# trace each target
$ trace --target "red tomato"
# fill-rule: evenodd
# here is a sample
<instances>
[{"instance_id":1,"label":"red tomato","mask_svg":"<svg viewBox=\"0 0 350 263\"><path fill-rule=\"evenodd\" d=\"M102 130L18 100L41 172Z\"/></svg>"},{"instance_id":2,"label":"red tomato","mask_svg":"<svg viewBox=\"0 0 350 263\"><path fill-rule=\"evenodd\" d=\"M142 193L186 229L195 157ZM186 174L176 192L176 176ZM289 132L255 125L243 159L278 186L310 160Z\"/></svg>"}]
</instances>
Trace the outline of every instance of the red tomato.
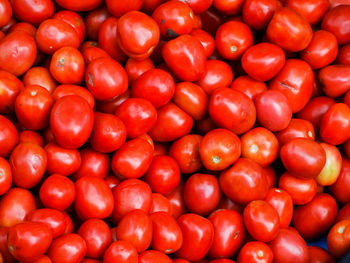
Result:
<instances>
[{"instance_id":1,"label":"red tomato","mask_svg":"<svg viewBox=\"0 0 350 263\"><path fill-rule=\"evenodd\" d=\"M339 202L343 204L349 203L350 201L350 160L347 158L343 157L342 160L342 165L341 170L336 182L333 185L329 186L329 189L332 194L333 197Z\"/></svg>"},{"instance_id":2,"label":"red tomato","mask_svg":"<svg viewBox=\"0 0 350 263\"><path fill-rule=\"evenodd\" d=\"M127 135L127 130L122 120L116 116L109 114L105 113L95 112L95 116L94 127L89 140L92 148L99 152L107 153L112 152L120 148L125 142Z\"/></svg>"},{"instance_id":3,"label":"red tomato","mask_svg":"<svg viewBox=\"0 0 350 263\"><path fill-rule=\"evenodd\" d=\"M25 32L21 30L10 33L5 36L0 42L0 69L7 71L17 76L19 76L26 72L33 64L37 55L37 46L35 41L32 36Z\"/></svg>"},{"instance_id":4,"label":"red tomato","mask_svg":"<svg viewBox=\"0 0 350 263\"><path fill-rule=\"evenodd\" d=\"M81 219L98 218L106 218L112 214L114 205L113 195L111 190L102 178L90 176L86 176L79 179L75 184L76 191L75 208L77 214Z\"/></svg>"},{"instance_id":5,"label":"red tomato","mask_svg":"<svg viewBox=\"0 0 350 263\"><path fill-rule=\"evenodd\" d=\"M284 49L288 51L296 52L304 49L308 46L311 41L312 37L312 29L308 21L302 16L294 10L289 8L284 7L277 10L274 14L267 28L266 33L268 39L272 42L278 45Z\"/></svg>"},{"instance_id":6,"label":"red tomato","mask_svg":"<svg viewBox=\"0 0 350 263\"><path fill-rule=\"evenodd\" d=\"M17 132L16 128L12 122L6 118L4 116L0 115L0 156L3 157L7 157L12 151L14 147L18 144L19 140L18 132Z\"/></svg>"},{"instance_id":7,"label":"red tomato","mask_svg":"<svg viewBox=\"0 0 350 263\"><path fill-rule=\"evenodd\" d=\"M28 142L36 144L42 147L44 146L44 142L43 138L39 133L29 130L24 130L19 133L19 143L23 143Z\"/></svg>"},{"instance_id":8,"label":"red tomato","mask_svg":"<svg viewBox=\"0 0 350 263\"><path fill-rule=\"evenodd\" d=\"M132 84L144 73L151 69L154 69L154 65L152 60L149 58L147 58L143 60L139 60L131 58L129 58L126 63L125 65L125 69L128 75L129 81Z\"/></svg>"},{"instance_id":9,"label":"red tomato","mask_svg":"<svg viewBox=\"0 0 350 263\"><path fill-rule=\"evenodd\" d=\"M91 62L87 67L85 73L85 80L87 87L97 100L106 100L111 99L123 93L127 90L128 86L128 80L126 72L122 66L116 61L111 58L100 58Z\"/></svg>"},{"instance_id":10,"label":"red tomato","mask_svg":"<svg viewBox=\"0 0 350 263\"><path fill-rule=\"evenodd\" d=\"M93 96L89 91L89 90L81 86L73 85L58 85L54 90L52 94L53 99L56 101L61 98L70 95L77 95L81 97L87 101L92 109L94 108L95 104L95 100Z\"/></svg>"},{"instance_id":11,"label":"red tomato","mask_svg":"<svg viewBox=\"0 0 350 263\"><path fill-rule=\"evenodd\" d=\"M327 0L287 0L286 2L286 6L295 10L301 15L312 25L317 25L321 20L324 15L327 11L329 7L329 1Z\"/></svg>"},{"instance_id":12,"label":"red tomato","mask_svg":"<svg viewBox=\"0 0 350 263\"><path fill-rule=\"evenodd\" d=\"M137 263L138 261L138 255L136 249L128 242L122 240L118 240L118 241L113 242L108 248L104 254L103 258L103 262L108 263L120 262L131 263Z\"/></svg>"},{"instance_id":13,"label":"red tomato","mask_svg":"<svg viewBox=\"0 0 350 263\"><path fill-rule=\"evenodd\" d=\"M166 254L174 253L175 251L179 250L182 245L183 241L183 235L180 227L176 221L169 213L162 212L151 213L150 217L152 221L153 228L152 240L151 247L157 250Z\"/></svg>"},{"instance_id":14,"label":"red tomato","mask_svg":"<svg viewBox=\"0 0 350 263\"><path fill-rule=\"evenodd\" d=\"M63 10L58 12L52 17L54 18L65 22L71 26L76 32L79 38L81 44L84 40L85 36L85 24L82 18L78 13L66 10Z\"/></svg>"},{"instance_id":15,"label":"red tomato","mask_svg":"<svg viewBox=\"0 0 350 263\"><path fill-rule=\"evenodd\" d=\"M159 27L160 33L163 37L168 37L173 38L184 34L188 34L191 32L194 25L194 15L192 9L185 3L178 1L168 1L158 6L153 12L152 17L155 20Z\"/></svg>"},{"instance_id":16,"label":"red tomato","mask_svg":"<svg viewBox=\"0 0 350 263\"><path fill-rule=\"evenodd\" d=\"M57 100L53 106L51 111L50 122L50 126L57 142L61 146L67 148L78 148L82 146L88 139L90 135L93 128L94 121L94 117L93 112L90 106L85 99L79 96L75 95L69 95L71 96L66 96Z\"/></svg>"},{"instance_id":17,"label":"red tomato","mask_svg":"<svg viewBox=\"0 0 350 263\"><path fill-rule=\"evenodd\" d=\"M57 238L53 241L47 253L53 263L76 263L81 262L86 254L87 250L86 242L84 240L80 235L72 233L73 234L67 234Z\"/></svg>"},{"instance_id":18,"label":"red tomato","mask_svg":"<svg viewBox=\"0 0 350 263\"><path fill-rule=\"evenodd\" d=\"M11 1L5 0L1 0L0 3L0 18L1 16L0 23L0 27L2 27L6 25L10 20L12 16L12 6L10 2Z\"/></svg>"},{"instance_id":19,"label":"red tomato","mask_svg":"<svg viewBox=\"0 0 350 263\"><path fill-rule=\"evenodd\" d=\"M278 1L274 0L246 0L243 5L242 16L243 20L250 28L258 30L265 28L272 18L273 15L278 6Z\"/></svg>"},{"instance_id":20,"label":"red tomato","mask_svg":"<svg viewBox=\"0 0 350 263\"><path fill-rule=\"evenodd\" d=\"M160 263L172 263L172 260L166 255L156 250L147 250L149 251L145 251L140 254L139 253L138 263L151 263L155 262Z\"/></svg>"},{"instance_id":21,"label":"red tomato","mask_svg":"<svg viewBox=\"0 0 350 263\"><path fill-rule=\"evenodd\" d=\"M187 4L190 6L195 13L201 13L205 11L210 7L213 2L213 0L187 0L186 3Z\"/></svg>"},{"instance_id":22,"label":"red tomato","mask_svg":"<svg viewBox=\"0 0 350 263\"><path fill-rule=\"evenodd\" d=\"M329 250L329 251L334 258L339 259L341 258L349 251L350 247L350 220L342 220L334 225L329 232L327 238L327 246Z\"/></svg>"},{"instance_id":23,"label":"red tomato","mask_svg":"<svg viewBox=\"0 0 350 263\"><path fill-rule=\"evenodd\" d=\"M268 190L268 183L267 178L260 165L249 159L245 158L240 158L232 167L225 171L221 173L219 178L220 186L224 194L233 201L239 203L245 204L250 202L254 200L264 199L266 197Z\"/></svg>"},{"instance_id":24,"label":"red tomato","mask_svg":"<svg viewBox=\"0 0 350 263\"><path fill-rule=\"evenodd\" d=\"M214 0L213 3L214 7L221 12L228 15L234 15L238 14L241 10L244 0Z\"/></svg>"},{"instance_id":25,"label":"red tomato","mask_svg":"<svg viewBox=\"0 0 350 263\"><path fill-rule=\"evenodd\" d=\"M279 216L280 228L287 228L289 225L292 219L293 213L293 200L290 194L286 191L282 189L275 188L271 188L268 193L265 199L265 201L271 205L277 212Z\"/></svg>"},{"instance_id":26,"label":"red tomato","mask_svg":"<svg viewBox=\"0 0 350 263\"><path fill-rule=\"evenodd\" d=\"M177 221L182 231L183 235L183 243L180 249L176 253L176 255L182 258L186 259L190 261L200 260L206 255L210 248L213 242L214 236L214 228L212 223L207 219L196 214L189 213L183 215L179 217Z\"/></svg>"},{"instance_id":27,"label":"red tomato","mask_svg":"<svg viewBox=\"0 0 350 263\"><path fill-rule=\"evenodd\" d=\"M176 189L166 196L168 199L170 203L172 215L175 219L182 215L186 212L186 209L183 196L184 190L184 183L182 182L180 182Z\"/></svg>"},{"instance_id":28,"label":"red tomato","mask_svg":"<svg viewBox=\"0 0 350 263\"><path fill-rule=\"evenodd\" d=\"M172 208L169 199L163 195L158 193L152 193L152 203L151 208L149 212L151 214L157 212L165 212L171 215L172 215Z\"/></svg>"},{"instance_id":29,"label":"red tomato","mask_svg":"<svg viewBox=\"0 0 350 263\"><path fill-rule=\"evenodd\" d=\"M194 37L190 35L183 35L167 42L163 47L161 52L164 60L167 65L174 74L178 78L183 81L198 81L202 76L205 72L207 63L204 48L200 42Z\"/></svg>"},{"instance_id":30,"label":"red tomato","mask_svg":"<svg viewBox=\"0 0 350 263\"><path fill-rule=\"evenodd\" d=\"M192 36L196 38L199 40L204 48L207 59L208 58L212 55L215 49L215 40L207 31L200 29L193 29L190 34ZM199 2L203 2L205 1L201 1L195 0ZM208 0L210 1L212 0Z\"/></svg>"},{"instance_id":31,"label":"red tomato","mask_svg":"<svg viewBox=\"0 0 350 263\"><path fill-rule=\"evenodd\" d=\"M293 218L293 225L306 240L316 239L324 234L330 228L334 221L337 213L337 205L335 199L329 194L322 193L316 195L310 202L305 205L296 207ZM304 219L307 218L307 220Z\"/></svg>"},{"instance_id":32,"label":"red tomato","mask_svg":"<svg viewBox=\"0 0 350 263\"><path fill-rule=\"evenodd\" d=\"M159 27L156 22L152 18L141 12L137 11L130 11L122 16L118 21L117 32L117 40L120 47L129 57L140 59L144 59L150 56L157 45L159 41L160 35Z\"/></svg>"},{"instance_id":33,"label":"red tomato","mask_svg":"<svg viewBox=\"0 0 350 263\"><path fill-rule=\"evenodd\" d=\"M93 258L102 258L105 252L112 242L112 236L111 231L109 227L103 220L99 219L88 219L82 224L77 232L81 237L85 240L87 248L86 256Z\"/></svg>"},{"instance_id":34,"label":"red tomato","mask_svg":"<svg viewBox=\"0 0 350 263\"><path fill-rule=\"evenodd\" d=\"M48 69L47 69L43 67L32 67L24 74L22 79L23 83L25 86L36 85L41 86L47 90L48 90L51 95L57 86L57 83L51 75Z\"/></svg>"},{"instance_id":35,"label":"red tomato","mask_svg":"<svg viewBox=\"0 0 350 263\"><path fill-rule=\"evenodd\" d=\"M199 146L199 152L202 163L208 170L212 170L217 171L223 170L227 168L235 162L240 157L241 153L241 142L237 135L230 131L225 129L214 129L207 133L202 139Z\"/></svg>"},{"instance_id":36,"label":"red tomato","mask_svg":"<svg viewBox=\"0 0 350 263\"><path fill-rule=\"evenodd\" d=\"M339 221L347 219L350 220L350 203L349 203L347 204L346 204L339 210L337 215L336 218L335 223L339 222Z\"/></svg>"},{"instance_id":37,"label":"red tomato","mask_svg":"<svg viewBox=\"0 0 350 263\"><path fill-rule=\"evenodd\" d=\"M287 229L280 229L280 230L277 236L273 241L268 244L273 252L274 258L274 263L292 263L294 262L305 263L309 262L309 257L308 248L305 242L301 236L297 233L291 230Z\"/></svg>"},{"instance_id":38,"label":"red tomato","mask_svg":"<svg viewBox=\"0 0 350 263\"><path fill-rule=\"evenodd\" d=\"M106 0L106 4L109 12L113 15L117 17L119 17L131 11L136 10L140 10L142 6L144 1L142 0L135 0L124 2L125 1L118 2L120 1Z\"/></svg>"},{"instance_id":39,"label":"red tomato","mask_svg":"<svg viewBox=\"0 0 350 263\"><path fill-rule=\"evenodd\" d=\"M14 110L14 106L15 100L18 95L20 92L24 87L23 83L13 74L3 70L0 70L0 83L1 87L0 100L0 112L1 114L12 113ZM1 118L3 118L2 115Z\"/></svg>"},{"instance_id":40,"label":"red tomato","mask_svg":"<svg viewBox=\"0 0 350 263\"><path fill-rule=\"evenodd\" d=\"M247 49L243 56L241 61L243 69L246 71L249 76L256 80L261 81L266 81L271 79L279 73L283 67L285 63L285 55L283 50L278 46L273 44L267 43L259 43Z\"/></svg>"},{"instance_id":41,"label":"red tomato","mask_svg":"<svg viewBox=\"0 0 350 263\"><path fill-rule=\"evenodd\" d=\"M322 23L322 29L326 30L334 34L337 39L338 43L338 44L342 45L343 44L349 44L350 42L350 31L348 27L346 25L349 23L350 19L350 6L348 5L341 5L333 8L329 10L323 18Z\"/></svg>"},{"instance_id":42,"label":"red tomato","mask_svg":"<svg viewBox=\"0 0 350 263\"><path fill-rule=\"evenodd\" d=\"M233 256L239 250L243 243L246 236L246 233L244 225L242 216L237 212L230 209L219 209L210 214L208 218L214 227L214 236L213 243L209 251L208 255L213 258L226 257L228 258Z\"/></svg>"},{"instance_id":43,"label":"red tomato","mask_svg":"<svg viewBox=\"0 0 350 263\"><path fill-rule=\"evenodd\" d=\"M102 4L103 1L101 0L87 0L81 1L83 0L79 0L72 2L68 0L56 0L57 3L61 6L66 9L77 11L88 11L94 9Z\"/></svg>"},{"instance_id":44,"label":"red tomato","mask_svg":"<svg viewBox=\"0 0 350 263\"><path fill-rule=\"evenodd\" d=\"M273 253L270 247L264 243L259 241L250 241L252 242L247 242L242 248L238 254L237 263L253 262L266 263L272 263L274 258Z\"/></svg>"},{"instance_id":45,"label":"red tomato","mask_svg":"<svg viewBox=\"0 0 350 263\"><path fill-rule=\"evenodd\" d=\"M111 16L106 7L101 7L96 9L95 9L86 14L84 20L86 27L86 37L89 39L97 41L98 39L99 31L104 21Z\"/></svg>"},{"instance_id":46,"label":"red tomato","mask_svg":"<svg viewBox=\"0 0 350 263\"><path fill-rule=\"evenodd\" d=\"M337 59L337 64L350 65L350 45L348 44L349 45L344 45L339 48Z\"/></svg>"},{"instance_id":47,"label":"red tomato","mask_svg":"<svg viewBox=\"0 0 350 263\"><path fill-rule=\"evenodd\" d=\"M10 228L8 234L8 248L10 252L17 260L24 261L36 260L37 259L44 254L49 247L52 241L52 234L50 228L46 224L37 222L23 222L25 223L20 223Z\"/></svg>"},{"instance_id":48,"label":"red tomato","mask_svg":"<svg viewBox=\"0 0 350 263\"><path fill-rule=\"evenodd\" d=\"M242 55L253 43L253 35L249 27L245 24L241 22L237 21L230 21L223 24L217 29L215 38L216 42L216 48L219 53L223 58L231 60L238 60Z\"/></svg>"},{"instance_id":49,"label":"red tomato","mask_svg":"<svg viewBox=\"0 0 350 263\"><path fill-rule=\"evenodd\" d=\"M320 82L322 85L322 89L325 94L330 97L335 98L333 97L338 97L350 90L350 84L349 86L350 77L349 79L350 69L350 65L331 65L324 68L319 71L318 75Z\"/></svg>"},{"instance_id":50,"label":"red tomato","mask_svg":"<svg viewBox=\"0 0 350 263\"><path fill-rule=\"evenodd\" d=\"M315 133L314 128L311 122L303 119L292 118L288 126L288 127L281 131L276 134L278 140L281 145L283 145L289 142L294 139L299 138L303 138L311 140L315 140Z\"/></svg>"},{"instance_id":51,"label":"red tomato","mask_svg":"<svg viewBox=\"0 0 350 263\"><path fill-rule=\"evenodd\" d=\"M1 157L0 158L0 195L3 195L8 192L12 184L12 174L11 167L8 161L5 159Z\"/></svg>"},{"instance_id":52,"label":"red tomato","mask_svg":"<svg viewBox=\"0 0 350 263\"><path fill-rule=\"evenodd\" d=\"M136 179L128 179L123 181L117 186L113 190L114 204L114 208L112 216L112 220L115 222L119 221L124 215L133 210L138 209L143 211L147 214L149 212L152 204L152 192L150 186L146 183L140 180Z\"/></svg>"},{"instance_id":53,"label":"red tomato","mask_svg":"<svg viewBox=\"0 0 350 263\"><path fill-rule=\"evenodd\" d=\"M309 249L310 263L335 263L335 261L328 252L324 249L320 247L314 246L309 246L308 249Z\"/></svg>"},{"instance_id":54,"label":"red tomato","mask_svg":"<svg viewBox=\"0 0 350 263\"><path fill-rule=\"evenodd\" d=\"M255 123L256 117L256 110L254 104L250 98L244 94L238 91L231 89L227 88L223 88L215 91L212 95L209 102L209 112L210 116L217 125L232 131L237 134L241 134L251 129Z\"/></svg>"}]
</instances>

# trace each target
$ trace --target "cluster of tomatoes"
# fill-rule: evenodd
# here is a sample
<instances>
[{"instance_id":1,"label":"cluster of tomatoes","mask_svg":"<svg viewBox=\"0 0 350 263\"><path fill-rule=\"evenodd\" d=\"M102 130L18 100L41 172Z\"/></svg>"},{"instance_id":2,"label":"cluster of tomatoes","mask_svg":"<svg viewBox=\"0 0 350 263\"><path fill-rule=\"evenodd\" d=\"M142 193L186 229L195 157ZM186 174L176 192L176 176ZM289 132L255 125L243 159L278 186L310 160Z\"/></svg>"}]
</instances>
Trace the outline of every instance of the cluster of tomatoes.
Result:
<instances>
[{"instance_id":1,"label":"cluster of tomatoes","mask_svg":"<svg viewBox=\"0 0 350 263\"><path fill-rule=\"evenodd\" d=\"M350 249L350 1L340 0L57 0L0 0L0 262L45 263L138 263L331 263L340 260ZM306 244L326 236L328 250Z\"/></svg>"}]
</instances>

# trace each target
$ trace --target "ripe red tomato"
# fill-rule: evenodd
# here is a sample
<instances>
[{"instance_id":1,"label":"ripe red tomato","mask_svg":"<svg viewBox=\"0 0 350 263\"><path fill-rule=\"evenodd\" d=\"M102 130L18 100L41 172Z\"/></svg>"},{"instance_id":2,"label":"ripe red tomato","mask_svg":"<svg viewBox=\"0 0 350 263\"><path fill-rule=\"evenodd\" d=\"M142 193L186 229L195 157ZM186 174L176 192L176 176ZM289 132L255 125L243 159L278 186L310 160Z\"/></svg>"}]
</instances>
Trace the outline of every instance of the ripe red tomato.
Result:
<instances>
[{"instance_id":1,"label":"ripe red tomato","mask_svg":"<svg viewBox=\"0 0 350 263\"><path fill-rule=\"evenodd\" d=\"M11 167L8 161L2 157L0 157L0 195L3 195L8 192L12 184L12 174Z\"/></svg>"},{"instance_id":2,"label":"ripe red tomato","mask_svg":"<svg viewBox=\"0 0 350 263\"><path fill-rule=\"evenodd\" d=\"M102 4L103 1L101 0L79 0L72 2L68 0L56 0L57 3L61 6L66 9L77 11L88 11L94 9Z\"/></svg>"},{"instance_id":3,"label":"ripe red tomato","mask_svg":"<svg viewBox=\"0 0 350 263\"><path fill-rule=\"evenodd\" d=\"M200 29L193 29L190 34L199 40L204 48L207 59L208 58L212 55L215 49L215 40L207 31ZM212 0L208 0L210 1ZM201 2L203 2L202 0Z\"/></svg>"},{"instance_id":4,"label":"ripe red tomato","mask_svg":"<svg viewBox=\"0 0 350 263\"><path fill-rule=\"evenodd\" d=\"M1 16L0 23L0 27L2 27L6 25L10 20L12 16L12 11L13 13L11 2L7 0L1 0L0 3L0 18Z\"/></svg>"},{"instance_id":5,"label":"ripe red tomato","mask_svg":"<svg viewBox=\"0 0 350 263\"><path fill-rule=\"evenodd\" d=\"M172 208L169 199L163 195L158 193L152 193L152 203L151 208L149 212L151 214L157 212L165 212L171 215L172 215Z\"/></svg>"},{"instance_id":6,"label":"ripe red tomato","mask_svg":"<svg viewBox=\"0 0 350 263\"><path fill-rule=\"evenodd\" d=\"M48 90L51 95L57 86L57 83L50 73L49 70L43 67L33 67L27 71L23 76L22 80L24 85L26 86L35 85L41 86L47 90Z\"/></svg>"},{"instance_id":7,"label":"ripe red tomato","mask_svg":"<svg viewBox=\"0 0 350 263\"><path fill-rule=\"evenodd\" d=\"M79 38L81 44L84 41L85 37L85 25L84 21L81 16L77 13L72 11L64 10L58 12L52 17L54 18L65 22L71 26L76 32Z\"/></svg>"},{"instance_id":8,"label":"ripe red tomato","mask_svg":"<svg viewBox=\"0 0 350 263\"><path fill-rule=\"evenodd\" d=\"M140 10L142 6L144 1L142 0L134 0L126 2L118 2L110 0L106 0L106 4L109 12L113 15L117 17L119 17L131 11L136 10Z\"/></svg>"},{"instance_id":9,"label":"ripe red tomato","mask_svg":"<svg viewBox=\"0 0 350 263\"><path fill-rule=\"evenodd\" d=\"M287 143L294 139L299 138L303 138L311 140L315 140L315 132L313 124L310 121L302 119L292 118L288 126L283 130L277 133L276 135L279 142L282 146Z\"/></svg>"},{"instance_id":10,"label":"ripe red tomato","mask_svg":"<svg viewBox=\"0 0 350 263\"><path fill-rule=\"evenodd\" d=\"M94 108L95 104L95 100L93 96L89 90L81 86L73 85L69 85L65 84L67 85L60 85L55 88L52 94L53 99L56 101L61 98L70 95L77 95L81 97L87 101L92 109Z\"/></svg>"},{"instance_id":11,"label":"ripe red tomato","mask_svg":"<svg viewBox=\"0 0 350 263\"><path fill-rule=\"evenodd\" d=\"M309 249L310 263L323 263L321 262L335 263L335 261L329 253L324 249L320 247L314 246L309 246L308 249Z\"/></svg>"},{"instance_id":12,"label":"ripe red tomato","mask_svg":"<svg viewBox=\"0 0 350 263\"><path fill-rule=\"evenodd\" d=\"M350 247L350 220L342 220L334 225L329 232L327 236L327 246L329 250L329 251L334 258L339 259L341 258L349 251Z\"/></svg>"},{"instance_id":13,"label":"ripe red tomato","mask_svg":"<svg viewBox=\"0 0 350 263\"><path fill-rule=\"evenodd\" d=\"M241 249L238 255L237 262L238 263L251 262L268 263L272 263L274 258L273 253L270 247L264 243L259 241L250 241L252 242L247 242Z\"/></svg>"},{"instance_id":14,"label":"ripe red tomato","mask_svg":"<svg viewBox=\"0 0 350 263\"><path fill-rule=\"evenodd\" d=\"M350 65L330 65L320 70L318 76L321 83L323 92L328 96L334 98L334 97L338 97L350 90L349 79Z\"/></svg>"},{"instance_id":15,"label":"ripe red tomato","mask_svg":"<svg viewBox=\"0 0 350 263\"><path fill-rule=\"evenodd\" d=\"M253 29L260 30L264 28L265 28L272 18L273 15L278 6L278 1L274 0L246 0L243 5L242 14L243 21Z\"/></svg>"},{"instance_id":16,"label":"ripe red tomato","mask_svg":"<svg viewBox=\"0 0 350 263\"><path fill-rule=\"evenodd\" d=\"M7 157L12 151L14 147L18 144L19 140L19 138L17 130L13 123L8 119L0 114L0 156L3 157Z\"/></svg>"},{"instance_id":17,"label":"ripe red tomato","mask_svg":"<svg viewBox=\"0 0 350 263\"><path fill-rule=\"evenodd\" d=\"M214 0L213 3L214 7L221 12L228 15L235 15L239 13L241 9L244 2L244 0Z\"/></svg>"},{"instance_id":18,"label":"ripe red tomato","mask_svg":"<svg viewBox=\"0 0 350 263\"><path fill-rule=\"evenodd\" d=\"M313 26L318 24L328 9L330 4L328 0L287 0L286 2L286 6L295 10L307 20Z\"/></svg>"},{"instance_id":19,"label":"ripe red tomato","mask_svg":"<svg viewBox=\"0 0 350 263\"><path fill-rule=\"evenodd\" d=\"M139 255L138 259L138 263L150 263L154 262L163 263L172 263L172 261L168 256L163 253L156 250L147 250L149 251L145 251L140 254Z\"/></svg>"},{"instance_id":20,"label":"ripe red tomato","mask_svg":"<svg viewBox=\"0 0 350 263\"><path fill-rule=\"evenodd\" d=\"M235 211L230 209L218 209L209 215L208 220L213 224L214 228L214 236L213 243L209 251L208 255L213 258L225 257L229 258L236 254L242 245L246 236L246 231L244 226L243 221L242 215Z\"/></svg>"},{"instance_id":21,"label":"ripe red tomato","mask_svg":"<svg viewBox=\"0 0 350 263\"><path fill-rule=\"evenodd\" d=\"M348 44L349 45L344 45L340 47L338 53L337 60L336 60L338 64L349 65L350 65L350 45Z\"/></svg>"},{"instance_id":22,"label":"ripe red tomato","mask_svg":"<svg viewBox=\"0 0 350 263\"><path fill-rule=\"evenodd\" d=\"M350 204L348 204L350 203L346 204L339 210L337 215L336 218L335 223L339 222L339 221L347 219L350 220Z\"/></svg>"},{"instance_id":23,"label":"ripe red tomato","mask_svg":"<svg viewBox=\"0 0 350 263\"><path fill-rule=\"evenodd\" d=\"M86 28L86 37L89 39L97 41L98 40L98 36L101 26L106 19L111 16L106 7L101 7L87 13L84 19L85 24Z\"/></svg>"},{"instance_id":24,"label":"ripe red tomato","mask_svg":"<svg viewBox=\"0 0 350 263\"><path fill-rule=\"evenodd\" d=\"M103 258L103 262L108 263L118 262L133 263L137 263L138 261L138 255L136 249L128 242L122 240L118 240L118 241L113 242L108 248L104 254Z\"/></svg>"},{"instance_id":25,"label":"ripe red tomato","mask_svg":"<svg viewBox=\"0 0 350 263\"><path fill-rule=\"evenodd\" d=\"M350 160L347 158L342 157L342 165L340 173L336 181L333 185L329 186L329 189L332 194L333 197L339 202L343 204L350 202L350 191L349 193L350 185Z\"/></svg>"},{"instance_id":26,"label":"ripe red tomato","mask_svg":"<svg viewBox=\"0 0 350 263\"><path fill-rule=\"evenodd\" d=\"M131 58L129 58L126 63L125 65L125 69L128 75L129 80L130 84L133 84L141 75L149 70L154 68L154 64L152 60L149 58L147 58L143 60L139 60Z\"/></svg>"},{"instance_id":27,"label":"ripe red tomato","mask_svg":"<svg viewBox=\"0 0 350 263\"><path fill-rule=\"evenodd\" d=\"M4 70L0 70L0 83L1 87L0 100L0 112L1 114L12 113L14 110L14 106L15 100L19 93L24 87L23 83L13 74L10 73ZM3 116L0 117L3 118Z\"/></svg>"}]
</instances>

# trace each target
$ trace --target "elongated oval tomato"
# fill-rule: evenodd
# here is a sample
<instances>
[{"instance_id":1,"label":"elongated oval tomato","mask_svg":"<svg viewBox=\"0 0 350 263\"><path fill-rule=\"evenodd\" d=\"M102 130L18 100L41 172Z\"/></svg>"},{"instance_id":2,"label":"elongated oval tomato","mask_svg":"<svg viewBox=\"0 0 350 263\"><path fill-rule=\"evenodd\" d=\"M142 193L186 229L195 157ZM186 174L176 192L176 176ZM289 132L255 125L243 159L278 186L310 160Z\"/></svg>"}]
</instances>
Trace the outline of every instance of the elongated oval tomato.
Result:
<instances>
[{"instance_id":1,"label":"elongated oval tomato","mask_svg":"<svg viewBox=\"0 0 350 263\"><path fill-rule=\"evenodd\" d=\"M7 157L18 143L19 139L18 133L16 128L12 122L4 116L0 115L0 156L3 157Z\"/></svg>"},{"instance_id":2,"label":"elongated oval tomato","mask_svg":"<svg viewBox=\"0 0 350 263\"><path fill-rule=\"evenodd\" d=\"M349 78L350 72L350 65L331 65L326 67L325 67L320 70L318 76L321 83L323 92L329 97L335 98L340 96L350 90L350 86L349 81L350 83L350 76Z\"/></svg>"},{"instance_id":3,"label":"elongated oval tomato","mask_svg":"<svg viewBox=\"0 0 350 263\"><path fill-rule=\"evenodd\" d=\"M6 25L10 20L12 16L12 11L13 13L11 2L7 0L2 0L0 3L0 23L0 27L2 27Z\"/></svg>"}]
</instances>

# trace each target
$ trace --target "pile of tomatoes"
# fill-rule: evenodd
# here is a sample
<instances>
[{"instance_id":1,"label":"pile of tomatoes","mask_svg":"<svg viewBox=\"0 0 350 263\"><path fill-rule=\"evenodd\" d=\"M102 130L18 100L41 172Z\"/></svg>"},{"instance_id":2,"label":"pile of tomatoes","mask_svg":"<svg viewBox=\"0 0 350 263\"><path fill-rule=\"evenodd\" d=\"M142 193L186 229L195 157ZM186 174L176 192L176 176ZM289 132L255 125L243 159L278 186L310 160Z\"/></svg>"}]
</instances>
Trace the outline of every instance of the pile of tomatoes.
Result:
<instances>
[{"instance_id":1,"label":"pile of tomatoes","mask_svg":"<svg viewBox=\"0 0 350 263\"><path fill-rule=\"evenodd\" d=\"M48 0L0 0L0 262L43 263L190 263L338 263L350 249L350 0ZM321 238L327 239L327 249L310 245Z\"/></svg>"}]
</instances>

